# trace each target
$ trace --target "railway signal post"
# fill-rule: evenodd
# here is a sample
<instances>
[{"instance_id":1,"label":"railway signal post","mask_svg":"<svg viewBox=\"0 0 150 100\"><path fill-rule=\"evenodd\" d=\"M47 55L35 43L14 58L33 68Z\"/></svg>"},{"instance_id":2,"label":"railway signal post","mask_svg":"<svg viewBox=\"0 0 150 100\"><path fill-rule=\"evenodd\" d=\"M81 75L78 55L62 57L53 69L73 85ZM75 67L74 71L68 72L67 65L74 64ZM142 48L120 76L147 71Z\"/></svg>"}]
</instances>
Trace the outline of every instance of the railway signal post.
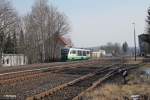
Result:
<instances>
[{"instance_id":1,"label":"railway signal post","mask_svg":"<svg viewBox=\"0 0 150 100\"><path fill-rule=\"evenodd\" d=\"M134 27L134 43L135 49L134 47L135 57L135 62L136 60L136 36L135 27L135 23L134 22L132 23Z\"/></svg>"}]
</instances>

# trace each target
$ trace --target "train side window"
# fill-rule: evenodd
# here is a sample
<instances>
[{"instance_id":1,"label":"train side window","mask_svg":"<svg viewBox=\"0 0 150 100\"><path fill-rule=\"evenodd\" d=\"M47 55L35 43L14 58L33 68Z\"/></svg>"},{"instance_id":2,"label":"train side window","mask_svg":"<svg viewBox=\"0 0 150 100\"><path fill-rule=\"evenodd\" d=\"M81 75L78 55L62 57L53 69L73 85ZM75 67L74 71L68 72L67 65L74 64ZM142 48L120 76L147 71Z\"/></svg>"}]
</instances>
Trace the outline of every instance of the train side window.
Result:
<instances>
[{"instance_id":1,"label":"train side window","mask_svg":"<svg viewBox=\"0 0 150 100\"><path fill-rule=\"evenodd\" d=\"M80 51L78 51L78 56L82 56L82 52Z\"/></svg>"},{"instance_id":2,"label":"train side window","mask_svg":"<svg viewBox=\"0 0 150 100\"><path fill-rule=\"evenodd\" d=\"M80 56L80 51L78 51L78 56Z\"/></svg>"},{"instance_id":3,"label":"train side window","mask_svg":"<svg viewBox=\"0 0 150 100\"><path fill-rule=\"evenodd\" d=\"M88 50L87 53L88 54L90 54Z\"/></svg>"},{"instance_id":4,"label":"train side window","mask_svg":"<svg viewBox=\"0 0 150 100\"><path fill-rule=\"evenodd\" d=\"M83 51L83 56L86 56L86 51Z\"/></svg>"}]
</instances>

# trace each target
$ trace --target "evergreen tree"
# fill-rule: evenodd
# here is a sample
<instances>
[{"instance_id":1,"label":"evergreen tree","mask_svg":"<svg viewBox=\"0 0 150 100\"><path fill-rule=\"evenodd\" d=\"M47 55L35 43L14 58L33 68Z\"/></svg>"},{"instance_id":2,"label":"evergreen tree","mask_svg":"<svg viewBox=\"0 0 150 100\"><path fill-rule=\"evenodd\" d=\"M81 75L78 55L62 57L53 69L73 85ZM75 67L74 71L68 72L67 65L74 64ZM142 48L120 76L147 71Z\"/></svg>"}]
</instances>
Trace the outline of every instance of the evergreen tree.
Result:
<instances>
[{"instance_id":1,"label":"evergreen tree","mask_svg":"<svg viewBox=\"0 0 150 100\"><path fill-rule=\"evenodd\" d=\"M17 41L16 34L14 31L13 35L12 37L9 33L8 36L6 39L6 41L4 45L4 51L3 52L7 54L16 54L17 52Z\"/></svg>"},{"instance_id":2,"label":"evergreen tree","mask_svg":"<svg viewBox=\"0 0 150 100\"><path fill-rule=\"evenodd\" d=\"M14 53L14 45L13 40L10 35L11 34L9 34L6 40L6 42L4 46L4 53L9 54Z\"/></svg>"},{"instance_id":3,"label":"evergreen tree","mask_svg":"<svg viewBox=\"0 0 150 100\"><path fill-rule=\"evenodd\" d=\"M122 49L124 53L127 53L128 49L128 45L127 42L124 42L122 46Z\"/></svg>"},{"instance_id":4,"label":"evergreen tree","mask_svg":"<svg viewBox=\"0 0 150 100\"><path fill-rule=\"evenodd\" d=\"M1 52L3 52L2 49L4 44L3 40L4 42L4 36L5 38L4 33L2 30L0 33L0 44Z\"/></svg>"},{"instance_id":5,"label":"evergreen tree","mask_svg":"<svg viewBox=\"0 0 150 100\"><path fill-rule=\"evenodd\" d=\"M19 45L18 49L19 51L18 52L22 54L26 53L24 52L25 46L25 39L23 30L21 29L19 37Z\"/></svg>"},{"instance_id":6,"label":"evergreen tree","mask_svg":"<svg viewBox=\"0 0 150 100\"><path fill-rule=\"evenodd\" d=\"M150 8L149 6L147 13L148 13L146 21L147 23L147 33L150 34Z\"/></svg>"}]
</instances>

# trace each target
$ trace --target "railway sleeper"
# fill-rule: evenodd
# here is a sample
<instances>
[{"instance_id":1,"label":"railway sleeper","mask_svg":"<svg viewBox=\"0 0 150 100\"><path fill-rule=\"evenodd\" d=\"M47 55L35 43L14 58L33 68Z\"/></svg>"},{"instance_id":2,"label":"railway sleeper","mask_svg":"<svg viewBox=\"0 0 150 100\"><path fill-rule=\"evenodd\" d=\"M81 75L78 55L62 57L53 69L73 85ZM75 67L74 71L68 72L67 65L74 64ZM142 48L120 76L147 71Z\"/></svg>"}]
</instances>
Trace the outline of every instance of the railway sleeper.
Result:
<instances>
[{"instance_id":1,"label":"railway sleeper","mask_svg":"<svg viewBox=\"0 0 150 100\"><path fill-rule=\"evenodd\" d=\"M79 95L73 98L72 100L82 100L82 96L86 93L93 90L97 87L102 83L104 82L102 81L104 81L115 75L119 73L118 69L119 71L119 69L124 70L130 70L138 67L139 66L135 66L131 67L121 68L114 70L113 70L107 74L102 78L101 78L92 84L92 86L87 89L79 94Z\"/></svg>"},{"instance_id":2,"label":"railway sleeper","mask_svg":"<svg viewBox=\"0 0 150 100\"><path fill-rule=\"evenodd\" d=\"M104 72L106 72L102 70L107 70L107 69L112 67L113 66L117 64L112 64L114 65L111 65L101 69L100 70L93 73L90 73L81 77L70 82L59 86L54 88L42 93L38 94L34 96L29 97L28 96L26 100L33 100L33 98L37 98L35 99L40 100L40 98L45 96L46 93L46 95L50 93L52 95L58 91L62 90L60 89L64 90L62 89L68 86L74 85L76 83L91 77L97 74L97 73Z\"/></svg>"}]
</instances>

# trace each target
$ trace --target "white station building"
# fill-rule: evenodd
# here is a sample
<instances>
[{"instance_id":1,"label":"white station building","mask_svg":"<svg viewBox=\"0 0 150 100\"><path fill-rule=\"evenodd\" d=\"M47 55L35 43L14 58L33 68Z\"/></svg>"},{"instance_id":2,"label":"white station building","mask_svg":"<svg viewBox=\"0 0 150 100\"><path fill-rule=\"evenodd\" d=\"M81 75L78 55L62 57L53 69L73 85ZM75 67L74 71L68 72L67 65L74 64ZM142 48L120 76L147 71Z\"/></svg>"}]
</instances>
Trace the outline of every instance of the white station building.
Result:
<instances>
[{"instance_id":1,"label":"white station building","mask_svg":"<svg viewBox=\"0 0 150 100\"><path fill-rule=\"evenodd\" d=\"M22 54L2 54L2 58L1 63L3 67L9 66L13 66L26 65L28 63L27 58L27 57Z\"/></svg>"},{"instance_id":2,"label":"white station building","mask_svg":"<svg viewBox=\"0 0 150 100\"><path fill-rule=\"evenodd\" d=\"M92 52L92 58L96 58L97 59L102 57L106 55L106 51L104 50L100 50L98 51Z\"/></svg>"}]
</instances>

